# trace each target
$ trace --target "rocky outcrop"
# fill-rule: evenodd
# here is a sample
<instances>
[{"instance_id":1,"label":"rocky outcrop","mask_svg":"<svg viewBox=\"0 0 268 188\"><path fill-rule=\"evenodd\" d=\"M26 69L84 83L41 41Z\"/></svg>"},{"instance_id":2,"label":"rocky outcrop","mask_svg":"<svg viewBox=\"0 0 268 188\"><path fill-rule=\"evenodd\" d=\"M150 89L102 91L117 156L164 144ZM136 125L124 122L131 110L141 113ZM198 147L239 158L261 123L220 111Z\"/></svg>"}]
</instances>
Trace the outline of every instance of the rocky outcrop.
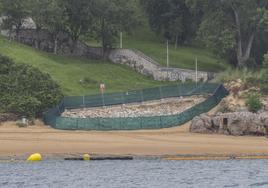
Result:
<instances>
[{"instance_id":1,"label":"rocky outcrop","mask_svg":"<svg viewBox=\"0 0 268 188\"><path fill-rule=\"evenodd\" d=\"M202 115L194 118L191 123L190 130L193 133L198 133L211 134L213 133L229 135L240 136L248 135L261 136L268 135L268 112L257 114L252 113L248 112L237 112L233 113L229 113L221 114L221 113L214 116Z\"/></svg>"},{"instance_id":2,"label":"rocky outcrop","mask_svg":"<svg viewBox=\"0 0 268 188\"><path fill-rule=\"evenodd\" d=\"M110 52L109 59L114 63L126 65L130 67L136 71L144 75L153 77L155 79L153 80L164 81L176 81L180 80L180 81L184 82L187 80L196 80L196 73L194 70L190 70L175 68L165 68L161 66L156 62L152 59L141 52L137 50L125 49L115 49ZM197 80L206 82L205 81L209 80L215 76L213 75L215 74L206 72L198 71L197 76Z\"/></svg>"}]
</instances>

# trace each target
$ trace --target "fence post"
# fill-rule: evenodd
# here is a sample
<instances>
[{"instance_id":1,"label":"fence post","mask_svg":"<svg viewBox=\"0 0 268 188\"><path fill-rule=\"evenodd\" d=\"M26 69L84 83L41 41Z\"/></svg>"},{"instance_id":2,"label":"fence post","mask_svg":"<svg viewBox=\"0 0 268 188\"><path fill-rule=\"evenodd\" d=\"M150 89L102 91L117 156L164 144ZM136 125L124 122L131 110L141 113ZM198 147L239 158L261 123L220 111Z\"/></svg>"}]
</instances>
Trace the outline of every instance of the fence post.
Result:
<instances>
[{"instance_id":1,"label":"fence post","mask_svg":"<svg viewBox=\"0 0 268 188\"><path fill-rule=\"evenodd\" d=\"M142 130L143 128L143 124L142 117L140 117L140 126Z\"/></svg>"},{"instance_id":2,"label":"fence post","mask_svg":"<svg viewBox=\"0 0 268 188\"><path fill-rule=\"evenodd\" d=\"M160 95L160 99L162 100L163 99L162 92L162 87L160 85L159 89Z\"/></svg>"},{"instance_id":3,"label":"fence post","mask_svg":"<svg viewBox=\"0 0 268 188\"><path fill-rule=\"evenodd\" d=\"M83 106L85 109L85 96L83 96Z\"/></svg>"},{"instance_id":4,"label":"fence post","mask_svg":"<svg viewBox=\"0 0 268 188\"><path fill-rule=\"evenodd\" d=\"M125 97L123 96L125 96L123 92L122 91L121 96L122 104L125 104Z\"/></svg>"},{"instance_id":5,"label":"fence post","mask_svg":"<svg viewBox=\"0 0 268 188\"><path fill-rule=\"evenodd\" d=\"M180 87L180 84L177 85L178 93L177 97L181 97L181 95L180 91L182 87ZM184 86L184 83L183 84Z\"/></svg>"},{"instance_id":6,"label":"fence post","mask_svg":"<svg viewBox=\"0 0 268 188\"><path fill-rule=\"evenodd\" d=\"M163 125L162 120L162 116L160 116L160 128L164 128Z\"/></svg>"},{"instance_id":7,"label":"fence post","mask_svg":"<svg viewBox=\"0 0 268 188\"><path fill-rule=\"evenodd\" d=\"M143 90L140 90L141 100L142 104L144 101Z\"/></svg>"},{"instance_id":8,"label":"fence post","mask_svg":"<svg viewBox=\"0 0 268 188\"><path fill-rule=\"evenodd\" d=\"M104 108L105 106L104 93L102 91L102 102Z\"/></svg>"}]
</instances>

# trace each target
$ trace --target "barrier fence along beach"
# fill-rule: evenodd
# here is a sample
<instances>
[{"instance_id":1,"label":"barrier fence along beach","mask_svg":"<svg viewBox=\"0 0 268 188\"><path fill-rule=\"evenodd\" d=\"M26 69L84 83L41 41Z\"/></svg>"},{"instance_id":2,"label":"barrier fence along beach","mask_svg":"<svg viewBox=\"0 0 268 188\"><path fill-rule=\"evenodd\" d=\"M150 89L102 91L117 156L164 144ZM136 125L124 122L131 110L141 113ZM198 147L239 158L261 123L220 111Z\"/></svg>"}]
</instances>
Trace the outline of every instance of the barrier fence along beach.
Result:
<instances>
[{"instance_id":1,"label":"barrier fence along beach","mask_svg":"<svg viewBox=\"0 0 268 188\"><path fill-rule=\"evenodd\" d=\"M197 86L195 83L190 83L186 84L181 84L141 90L130 91L126 92L97 95L73 97L65 97L60 104L44 113L44 120L46 124L52 126L53 128L65 130L98 130L102 131L115 130L128 130L153 129L168 128L181 125L193 119L194 117L207 112L217 105L224 97L228 95L228 91L221 85L209 83L205 83ZM61 117L61 114L67 109L85 108L118 105L123 104L145 102L145 101L158 100L166 98L177 97L191 96L193 95L208 95L207 99L201 103L196 105L177 115L144 117L131 117L109 118L77 118Z\"/></svg>"}]
</instances>

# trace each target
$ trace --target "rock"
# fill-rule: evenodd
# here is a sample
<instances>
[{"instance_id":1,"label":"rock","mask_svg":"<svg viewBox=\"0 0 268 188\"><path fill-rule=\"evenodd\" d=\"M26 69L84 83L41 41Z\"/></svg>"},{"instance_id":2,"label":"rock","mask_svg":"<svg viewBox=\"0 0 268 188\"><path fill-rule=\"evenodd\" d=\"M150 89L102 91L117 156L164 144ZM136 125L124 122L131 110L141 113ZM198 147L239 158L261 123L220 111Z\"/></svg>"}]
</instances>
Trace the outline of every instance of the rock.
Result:
<instances>
[{"instance_id":1,"label":"rock","mask_svg":"<svg viewBox=\"0 0 268 188\"><path fill-rule=\"evenodd\" d=\"M222 131L231 135L238 136L243 136L247 131L247 126L244 121L244 120L237 116L230 116L226 119L228 119L228 123L226 127L226 130L224 130L225 127L223 126L222 125L223 129Z\"/></svg>"},{"instance_id":2,"label":"rock","mask_svg":"<svg viewBox=\"0 0 268 188\"><path fill-rule=\"evenodd\" d=\"M263 136L268 134L268 112L263 113L259 114L256 114L248 112L236 112L232 113L227 113L223 114L219 113L212 117L206 116L203 115L195 118L194 119L190 128L190 131L194 133L214 133L230 135L237 136L251 135L254 136Z\"/></svg>"},{"instance_id":3,"label":"rock","mask_svg":"<svg viewBox=\"0 0 268 188\"><path fill-rule=\"evenodd\" d=\"M222 119L220 116L217 116L212 118L213 127L217 130L219 130L221 125Z\"/></svg>"},{"instance_id":4,"label":"rock","mask_svg":"<svg viewBox=\"0 0 268 188\"><path fill-rule=\"evenodd\" d=\"M215 129L213 127L212 121L210 117L206 115L200 115L202 116L195 117L192 121L190 128L190 131L193 133L201 133L210 134L215 132Z\"/></svg>"}]
</instances>

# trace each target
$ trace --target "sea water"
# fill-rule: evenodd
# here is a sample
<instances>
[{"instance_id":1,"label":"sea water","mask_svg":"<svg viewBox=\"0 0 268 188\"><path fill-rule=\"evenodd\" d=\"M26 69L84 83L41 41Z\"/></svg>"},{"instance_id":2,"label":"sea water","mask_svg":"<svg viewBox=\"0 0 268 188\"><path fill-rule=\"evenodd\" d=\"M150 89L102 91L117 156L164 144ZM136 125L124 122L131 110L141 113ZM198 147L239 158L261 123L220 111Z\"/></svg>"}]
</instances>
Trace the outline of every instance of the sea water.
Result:
<instances>
[{"instance_id":1,"label":"sea water","mask_svg":"<svg viewBox=\"0 0 268 188\"><path fill-rule=\"evenodd\" d=\"M268 187L268 160L239 160L217 161L174 161L152 160L135 160L131 161L45 161L38 163L28 163L24 162L8 163L0 163L0 188L24 187L28 188L37 187L70 187L79 188L83 187L104 188L182 188L190 188L195 187L199 188L238 187Z\"/></svg>"}]
</instances>

